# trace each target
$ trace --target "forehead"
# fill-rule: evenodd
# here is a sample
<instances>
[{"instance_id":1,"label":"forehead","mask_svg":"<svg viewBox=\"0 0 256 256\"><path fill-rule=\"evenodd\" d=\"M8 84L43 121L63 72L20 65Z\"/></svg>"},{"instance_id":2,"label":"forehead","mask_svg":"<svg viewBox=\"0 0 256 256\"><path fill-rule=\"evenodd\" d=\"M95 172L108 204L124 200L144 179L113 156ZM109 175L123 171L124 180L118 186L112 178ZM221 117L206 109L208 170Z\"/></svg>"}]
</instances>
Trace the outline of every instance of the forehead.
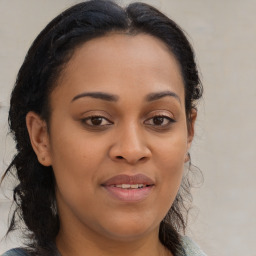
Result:
<instances>
[{"instance_id":1,"label":"forehead","mask_svg":"<svg viewBox=\"0 0 256 256\"><path fill-rule=\"evenodd\" d=\"M145 34L130 35L122 33L111 33L109 35L93 39L86 42L76 49L72 57L65 67L60 77L56 91L63 90L69 91L70 97L85 91L101 91L120 94L124 94L132 90L146 94L155 91L171 90L178 94L183 101L184 95L184 86L178 62L165 44L160 40L152 36Z\"/></svg>"}]
</instances>

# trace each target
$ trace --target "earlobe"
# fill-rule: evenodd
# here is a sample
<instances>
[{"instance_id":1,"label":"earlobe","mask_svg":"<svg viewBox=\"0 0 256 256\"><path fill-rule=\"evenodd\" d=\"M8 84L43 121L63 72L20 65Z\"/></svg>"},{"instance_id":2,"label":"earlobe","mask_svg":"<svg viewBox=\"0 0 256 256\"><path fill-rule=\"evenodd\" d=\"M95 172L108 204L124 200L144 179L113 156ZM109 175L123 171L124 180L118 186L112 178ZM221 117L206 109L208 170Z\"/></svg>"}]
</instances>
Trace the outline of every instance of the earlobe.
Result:
<instances>
[{"instance_id":1,"label":"earlobe","mask_svg":"<svg viewBox=\"0 0 256 256\"><path fill-rule=\"evenodd\" d=\"M45 121L41 119L41 117L37 114L31 111L26 116L26 123L32 147L37 156L38 160L41 164L45 166L49 166L51 165L51 161L50 146L49 137L47 127L47 125Z\"/></svg>"},{"instance_id":2,"label":"earlobe","mask_svg":"<svg viewBox=\"0 0 256 256\"><path fill-rule=\"evenodd\" d=\"M194 136L195 120L196 122L197 114L197 110L194 108L192 108L189 118L188 126L188 130L187 147L187 152L190 149Z\"/></svg>"},{"instance_id":3,"label":"earlobe","mask_svg":"<svg viewBox=\"0 0 256 256\"><path fill-rule=\"evenodd\" d=\"M186 163L190 161L190 154L191 153L187 152L184 160L184 163Z\"/></svg>"}]
</instances>

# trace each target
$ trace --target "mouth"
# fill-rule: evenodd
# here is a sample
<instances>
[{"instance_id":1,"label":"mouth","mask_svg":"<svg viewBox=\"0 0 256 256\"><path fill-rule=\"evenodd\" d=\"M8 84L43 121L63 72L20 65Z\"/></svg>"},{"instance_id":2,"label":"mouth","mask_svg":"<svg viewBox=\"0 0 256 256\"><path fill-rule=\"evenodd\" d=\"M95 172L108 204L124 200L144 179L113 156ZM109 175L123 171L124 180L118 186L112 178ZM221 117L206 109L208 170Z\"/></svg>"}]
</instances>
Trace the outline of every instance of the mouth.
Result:
<instances>
[{"instance_id":1,"label":"mouth","mask_svg":"<svg viewBox=\"0 0 256 256\"><path fill-rule=\"evenodd\" d=\"M120 184L118 185L111 185L111 187L115 187L125 189L141 189L152 185L137 184Z\"/></svg>"},{"instance_id":2,"label":"mouth","mask_svg":"<svg viewBox=\"0 0 256 256\"><path fill-rule=\"evenodd\" d=\"M113 177L106 181L102 184L103 188L107 191L110 196L115 199L121 201L130 202L134 202L141 201L147 198L150 194L154 186L155 185L153 180L146 176L142 174L138 174L133 176L125 175L118 175Z\"/></svg>"},{"instance_id":3,"label":"mouth","mask_svg":"<svg viewBox=\"0 0 256 256\"><path fill-rule=\"evenodd\" d=\"M154 185L154 181L150 178L147 176L143 174L139 174L135 175L131 175L133 176L125 175L118 175L111 178L106 181L101 185L106 186L114 186L123 188L127 189L128 188L135 188L149 186Z\"/></svg>"}]
</instances>

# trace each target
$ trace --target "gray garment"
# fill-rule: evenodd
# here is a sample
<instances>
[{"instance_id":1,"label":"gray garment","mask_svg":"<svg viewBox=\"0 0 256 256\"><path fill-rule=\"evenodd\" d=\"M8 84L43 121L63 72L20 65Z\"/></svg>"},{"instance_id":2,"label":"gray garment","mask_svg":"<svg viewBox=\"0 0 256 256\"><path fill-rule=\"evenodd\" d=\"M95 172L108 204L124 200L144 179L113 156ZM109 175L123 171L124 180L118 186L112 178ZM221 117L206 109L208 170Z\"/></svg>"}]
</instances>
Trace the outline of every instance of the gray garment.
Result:
<instances>
[{"instance_id":1,"label":"gray garment","mask_svg":"<svg viewBox=\"0 0 256 256\"><path fill-rule=\"evenodd\" d=\"M189 237L185 236L184 236L182 240L184 251L185 249L186 255L187 256L207 256L200 248L197 244L192 241Z\"/></svg>"},{"instance_id":2,"label":"gray garment","mask_svg":"<svg viewBox=\"0 0 256 256\"><path fill-rule=\"evenodd\" d=\"M198 245L193 242L190 238L185 236L182 240L184 251L185 249L186 255L187 256L206 256L206 254L202 252ZM24 250L20 248L16 248L8 251L1 256L29 256Z\"/></svg>"},{"instance_id":3,"label":"gray garment","mask_svg":"<svg viewBox=\"0 0 256 256\"><path fill-rule=\"evenodd\" d=\"M23 249L19 248L14 248L16 249L12 249L6 252L2 255L0 256L29 256Z\"/></svg>"}]
</instances>

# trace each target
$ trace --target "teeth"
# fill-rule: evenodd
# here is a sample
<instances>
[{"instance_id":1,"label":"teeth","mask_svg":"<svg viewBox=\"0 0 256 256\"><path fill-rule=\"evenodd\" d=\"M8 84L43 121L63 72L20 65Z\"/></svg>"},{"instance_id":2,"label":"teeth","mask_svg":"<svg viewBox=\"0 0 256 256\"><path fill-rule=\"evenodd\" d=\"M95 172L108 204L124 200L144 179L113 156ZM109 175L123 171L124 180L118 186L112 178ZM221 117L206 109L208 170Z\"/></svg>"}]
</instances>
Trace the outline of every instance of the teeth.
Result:
<instances>
[{"instance_id":1,"label":"teeth","mask_svg":"<svg viewBox=\"0 0 256 256\"><path fill-rule=\"evenodd\" d=\"M122 188L125 189L127 189L131 187L129 184L122 184Z\"/></svg>"},{"instance_id":2,"label":"teeth","mask_svg":"<svg viewBox=\"0 0 256 256\"><path fill-rule=\"evenodd\" d=\"M114 186L120 188L125 189L135 189L142 188L145 186L142 184L119 184L121 185L116 185Z\"/></svg>"}]
</instances>

